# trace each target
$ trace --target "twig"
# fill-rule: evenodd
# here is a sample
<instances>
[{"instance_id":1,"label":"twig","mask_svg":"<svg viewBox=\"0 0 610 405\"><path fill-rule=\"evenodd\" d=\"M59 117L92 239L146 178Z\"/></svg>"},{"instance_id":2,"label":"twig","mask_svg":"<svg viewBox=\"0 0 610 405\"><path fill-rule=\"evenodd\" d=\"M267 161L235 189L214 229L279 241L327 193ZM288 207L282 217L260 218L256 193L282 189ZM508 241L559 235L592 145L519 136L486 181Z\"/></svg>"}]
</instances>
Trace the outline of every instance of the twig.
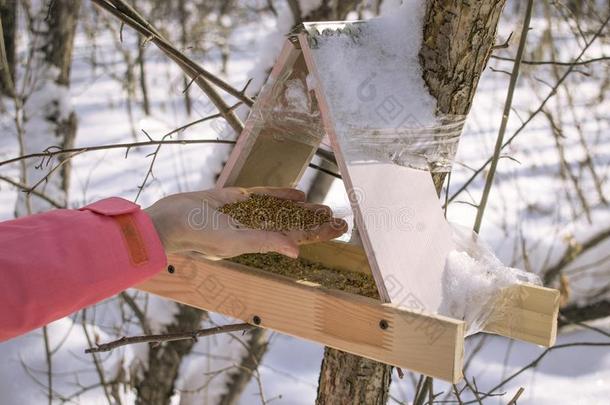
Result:
<instances>
[{"instance_id":1,"label":"twig","mask_svg":"<svg viewBox=\"0 0 610 405\"><path fill-rule=\"evenodd\" d=\"M512 71L504 107L502 118L490 167L486 180L482 196L479 205L473 229L477 233L479 233L483 217L490 192L493 182L499 159L511 109L513 97L519 73L521 62L525 48L527 36L529 29L533 6L533 0L528 0L519 43Z\"/></svg>"},{"instance_id":2,"label":"twig","mask_svg":"<svg viewBox=\"0 0 610 405\"><path fill-rule=\"evenodd\" d=\"M512 39L513 33L512 31L507 38L503 43L499 44L493 46L492 49L501 49L508 48L510 45L510 40Z\"/></svg>"},{"instance_id":3,"label":"twig","mask_svg":"<svg viewBox=\"0 0 610 405\"><path fill-rule=\"evenodd\" d=\"M145 334L152 334L148 321L145 314L144 314L135 301L128 293L124 291L119 294L120 296L131 309L135 315L138 319Z\"/></svg>"},{"instance_id":4,"label":"twig","mask_svg":"<svg viewBox=\"0 0 610 405\"><path fill-rule=\"evenodd\" d=\"M491 66L490 65L489 69L494 72L497 73L501 73L505 74L509 76L511 76L511 72L509 72L505 70L495 68Z\"/></svg>"},{"instance_id":5,"label":"twig","mask_svg":"<svg viewBox=\"0 0 610 405\"><path fill-rule=\"evenodd\" d=\"M318 170L324 173L334 177L338 179L342 179L342 176L339 174L327 169L313 163L310 163L309 166L310 167L314 169Z\"/></svg>"},{"instance_id":6,"label":"twig","mask_svg":"<svg viewBox=\"0 0 610 405\"><path fill-rule=\"evenodd\" d=\"M255 101L245 95L244 91L237 90L229 84L211 73L186 56L168 42L154 26L144 19L136 10L123 0L111 0L114 6L109 5L107 0L92 0L96 5L108 11L123 22L139 32L158 46L172 59L176 58L180 60L180 63L185 64L199 75L241 101L250 108Z\"/></svg>"},{"instance_id":7,"label":"twig","mask_svg":"<svg viewBox=\"0 0 610 405\"><path fill-rule=\"evenodd\" d=\"M607 228L594 235L584 242L577 245L577 251L571 246L567 248L564 254L556 264L544 271L543 281L546 286L552 283L566 266L574 261L584 253L610 238L610 228Z\"/></svg>"},{"instance_id":8,"label":"twig","mask_svg":"<svg viewBox=\"0 0 610 405\"><path fill-rule=\"evenodd\" d=\"M126 156L130 149L134 148L150 146L158 146L157 150L152 153L158 153L159 146L170 144L184 145L197 144L224 144L233 145L237 141L229 140L212 139L196 140L166 140L169 136L182 131L194 125L213 119L222 117L221 113L216 113L191 122L174 129L163 135L161 140L154 140L144 131L150 141L112 144L64 149L56 146L51 146L41 152L34 153L23 155L5 160L0 162L1 166L33 158L42 158L41 167L45 160L50 160L52 157L67 154L78 154L95 151L114 149L126 149ZM37 196L46 199L43 195L32 188L21 185L7 178L0 176L0 178ZM341 175L310 162L309 167L323 172L336 178L341 179ZM319 149L315 152L328 159L328 157L323 149ZM49 200L50 203L58 208L62 208L65 206ZM242 103L240 101L229 108L233 109Z\"/></svg>"},{"instance_id":9,"label":"twig","mask_svg":"<svg viewBox=\"0 0 610 405\"><path fill-rule=\"evenodd\" d=\"M128 151L132 148L161 145L168 145L172 144L177 145L210 144L222 144L232 145L237 142L232 140L207 139L202 140L165 140L112 144L102 145L87 147L49 150L57 147L51 147L44 151L20 156L3 161L0 161L0 166L16 162L33 158L41 158L45 159L60 155L76 152L81 153L104 150L115 149L125 149ZM0 180L4 180L33 194L44 199L43 194L35 190L31 190L27 187L8 178L0 176ZM332 171L323 168L311 162L308 166L313 169L321 171L336 178L341 179L341 175ZM52 204L57 206L57 208L64 208L60 203L48 201Z\"/></svg>"},{"instance_id":10,"label":"twig","mask_svg":"<svg viewBox=\"0 0 610 405\"><path fill-rule=\"evenodd\" d=\"M452 389L453 387L454 394L457 400L459 405L463 405L463 401L461 399L460 393L457 388L456 384L452 384Z\"/></svg>"},{"instance_id":11,"label":"twig","mask_svg":"<svg viewBox=\"0 0 610 405\"><path fill-rule=\"evenodd\" d=\"M594 58L586 60L575 62L546 61L521 60L521 64L530 65L545 65L568 66L580 66L598 62L603 61L610 61L610 56L601 56L603 57ZM491 58L504 61L510 61L514 62L515 59L508 57L504 57L495 55L491 55Z\"/></svg>"},{"instance_id":12,"label":"twig","mask_svg":"<svg viewBox=\"0 0 610 405\"><path fill-rule=\"evenodd\" d=\"M48 332L48 328L46 325L42 327L43 332L43 336L45 351L45 357L47 365L47 389L48 401L49 405L52 405L53 399L52 376L52 358L49 340Z\"/></svg>"},{"instance_id":13,"label":"twig","mask_svg":"<svg viewBox=\"0 0 610 405\"><path fill-rule=\"evenodd\" d=\"M588 329L610 338L610 332L606 332L605 330L586 324L585 321L590 320L609 317L610 313L610 303L607 301L601 301L589 306L581 307L567 307L561 310L559 314L559 326L560 328L567 325L577 325L583 328ZM594 313L597 317L592 317L583 321L570 318L563 313L566 309L571 310L577 309L579 313L584 313L591 317L590 313ZM596 313L595 309L604 307L605 306L606 310L600 313ZM593 310L589 311L587 310L593 308Z\"/></svg>"},{"instance_id":14,"label":"twig","mask_svg":"<svg viewBox=\"0 0 610 405\"><path fill-rule=\"evenodd\" d=\"M524 387L520 387L517 392L514 396L507 404L508 405L516 405L517 403L517 401L524 391Z\"/></svg>"},{"instance_id":15,"label":"twig","mask_svg":"<svg viewBox=\"0 0 610 405\"><path fill-rule=\"evenodd\" d=\"M531 114L502 146L503 149L512 143L512 142L523 130L544 108L546 104L557 92L557 90L574 69L574 64L571 64L561 77L555 84L546 97L535 111ZM485 169L491 162L493 158L489 157L483 165L481 165L461 187L448 199L450 203L469 186ZM593 43L601 34L610 20L610 13L598 29L593 36L585 45L579 54L575 59L574 63L578 62Z\"/></svg>"},{"instance_id":16,"label":"twig","mask_svg":"<svg viewBox=\"0 0 610 405\"><path fill-rule=\"evenodd\" d=\"M148 156L152 156L152 159L144 179L142 183L138 187L138 191L134 200L136 203L148 181L149 177L153 176L153 168L161 148L164 145L160 143L157 146L156 150ZM184 128L182 127L169 132L162 137L161 141L163 141L167 138L175 133L183 130ZM209 120L209 119L218 117L221 113L212 115L199 120L201 122L204 120ZM236 108L242 102L240 102L231 107L231 109ZM153 139L144 131L149 140Z\"/></svg>"},{"instance_id":17,"label":"twig","mask_svg":"<svg viewBox=\"0 0 610 405\"><path fill-rule=\"evenodd\" d=\"M432 383L432 378L430 377L425 377L423 383L419 388L419 389L416 393L413 403L413 405L423 405L429 390Z\"/></svg>"},{"instance_id":18,"label":"twig","mask_svg":"<svg viewBox=\"0 0 610 405\"><path fill-rule=\"evenodd\" d=\"M547 348L535 359L528 364L505 379L499 383L480 398L482 399L493 396L494 392L505 385L512 380L527 370L531 368L536 367L545 356L552 351L564 348L571 347L587 346L592 347L601 347L610 346L610 342L606 343L600 342L577 342L573 343L569 343L557 345ZM478 402L476 401L468 401L464 405Z\"/></svg>"},{"instance_id":19,"label":"twig","mask_svg":"<svg viewBox=\"0 0 610 405\"><path fill-rule=\"evenodd\" d=\"M3 29L2 22L0 19L0 72L1 78L0 78L3 82L5 89L10 92L9 96L18 97L15 93L15 88L10 72L10 70L6 53L5 42L3 34Z\"/></svg>"},{"instance_id":20,"label":"twig","mask_svg":"<svg viewBox=\"0 0 610 405\"><path fill-rule=\"evenodd\" d=\"M108 389L103 367L102 366L95 352L88 352L91 353L95 368L99 378L100 384L101 385L109 405L113 403L110 396ZM92 344L92 340L88 331L87 326L86 309L82 309L82 328L88 344L90 345Z\"/></svg>"},{"instance_id":21,"label":"twig","mask_svg":"<svg viewBox=\"0 0 610 405\"><path fill-rule=\"evenodd\" d=\"M149 177L153 175L152 173L153 171L154 165L158 156L159 152L161 148L162 144L159 144L156 149L151 155L152 155L152 159L145 176L141 184L137 186L138 191L134 200L134 202L138 202L137 201L145 187L147 183Z\"/></svg>"},{"instance_id":22,"label":"twig","mask_svg":"<svg viewBox=\"0 0 610 405\"><path fill-rule=\"evenodd\" d=\"M68 162L72 158L76 156L81 154L83 152L74 152L67 157L61 160L57 165L53 167L39 180L32 186L24 190L23 191L27 194L31 193L40 185L45 182L47 182L50 176ZM35 167L38 169L42 168L42 162L39 167Z\"/></svg>"},{"instance_id":23,"label":"twig","mask_svg":"<svg viewBox=\"0 0 610 405\"><path fill-rule=\"evenodd\" d=\"M30 193L44 200L56 208L65 208L65 205L49 197L44 193L32 189L26 185L13 180L7 177L0 175L0 180L4 181L16 187L25 192Z\"/></svg>"},{"instance_id":24,"label":"twig","mask_svg":"<svg viewBox=\"0 0 610 405\"><path fill-rule=\"evenodd\" d=\"M471 391L474 395L477 401L480 405L483 405L481 399L479 395L478 389L474 388L470 383L466 377L467 376L464 376L464 380L466 385Z\"/></svg>"},{"instance_id":25,"label":"twig","mask_svg":"<svg viewBox=\"0 0 610 405\"><path fill-rule=\"evenodd\" d=\"M237 134L241 133L243 129L243 125L241 121L234 112L228 106L222 98L208 82L212 83L243 102L249 106L253 105L253 100L238 90L229 85L209 72L187 57L173 46L149 23L145 20L132 8L122 0L110 0L113 4L105 0L93 0L94 4L109 12L117 18L148 38L154 43L171 59L178 64L185 74L194 79L198 85L210 99L214 104L218 110Z\"/></svg>"},{"instance_id":26,"label":"twig","mask_svg":"<svg viewBox=\"0 0 610 405\"><path fill-rule=\"evenodd\" d=\"M124 143L99 145L97 146L82 147L63 149L56 147L51 147L44 151L20 156L3 161L0 162L0 166L16 162L33 158L41 158L45 159L60 155L75 153L83 153L95 151L114 149L127 149L150 146L175 144L180 145L205 144L235 144L235 141L230 140L208 139L198 139L194 140L165 140ZM58 148L54 150L50 150L53 148Z\"/></svg>"},{"instance_id":27,"label":"twig","mask_svg":"<svg viewBox=\"0 0 610 405\"><path fill-rule=\"evenodd\" d=\"M194 125L213 119L222 117L220 113L216 113L202 118L183 125L163 135L162 140L158 141L152 140L149 136L149 141L143 142L124 143L116 144L74 148L64 149L56 146L52 146L41 152L24 155L3 161L0 161L0 166L27 159L41 157L44 159L49 159L54 156L72 153L81 153L101 150L123 148L130 149L134 147L138 147L151 146L163 144L190 144L207 143L234 144L236 141L228 140L179 140L167 141L163 140L171 135L182 131ZM240 104L235 104L234 108Z\"/></svg>"},{"instance_id":28,"label":"twig","mask_svg":"<svg viewBox=\"0 0 610 405\"><path fill-rule=\"evenodd\" d=\"M84 353L91 353L106 352L125 345L140 343L157 343L182 340L196 339L200 337L209 336L224 333L248 330L256 327L246 323L235 324L220 326L192 331L152 335L148 335L125 337L108 343L98 344L94 347L86 349Z\"/></svg>"}]
</instances>

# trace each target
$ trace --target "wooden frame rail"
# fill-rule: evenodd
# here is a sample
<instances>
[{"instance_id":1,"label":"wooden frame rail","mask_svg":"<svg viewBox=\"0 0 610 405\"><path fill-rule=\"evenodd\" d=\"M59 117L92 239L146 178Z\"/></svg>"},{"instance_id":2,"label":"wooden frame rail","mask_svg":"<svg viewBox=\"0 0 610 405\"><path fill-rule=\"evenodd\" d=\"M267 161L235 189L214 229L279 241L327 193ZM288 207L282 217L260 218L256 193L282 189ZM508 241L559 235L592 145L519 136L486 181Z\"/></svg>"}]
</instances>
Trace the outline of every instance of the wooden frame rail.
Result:
<instances>
[{"instance_id":1,"label":"wooden frame rail","mask_svg":"<svg viewBox=\"0 0 610 405\"><path fill-rule=\"evenodd\" d=\"M141 284L137 288L181 303L214 312L270 329L399 367L407 368L421 373L455 383L460 380L463 357L464 322L444 317L401 308L372 299L335 290L330 290L313 283L298 281L226 261L210 261L200 257L172 255L168 258L172 266L172 273L166 271Z\"/></svg>"},{"instance_id":2,"label":"wooden frame rail","mask_svg":"<svg viewBox=\"0 0 610 405\"><path fill-rule=\"evenodd\" d=\"M559 308L559 291L557 290L529 284L523 284L506 289L498 299L484 332L496 334L515 339L548 347L554 345L557 332L557 320ZM371 272L364 249L358 245L335 241L331 241L301 247L301 257L312 261L321 263L330 268L355 271L367 274Z\"/></svg>"}]
</instances>

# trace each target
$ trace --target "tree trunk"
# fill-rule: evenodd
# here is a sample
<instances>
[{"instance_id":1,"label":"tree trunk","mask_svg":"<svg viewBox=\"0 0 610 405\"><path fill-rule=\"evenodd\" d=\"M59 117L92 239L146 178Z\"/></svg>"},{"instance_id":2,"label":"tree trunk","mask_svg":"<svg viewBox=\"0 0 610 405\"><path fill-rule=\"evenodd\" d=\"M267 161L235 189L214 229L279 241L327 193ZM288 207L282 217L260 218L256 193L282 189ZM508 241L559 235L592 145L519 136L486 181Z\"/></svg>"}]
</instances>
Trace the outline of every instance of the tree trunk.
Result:
<instances>
[{"instance_id":1,"label":"tree trunk","mask_svg":"<svg viewBox=\"0 0 610 405\"><path fill-rule=\"evenodd\" d=\"M137 398L136 405L165 405L170 403L170 399L174 393L174 387L182 361L191 351L196 342L192 340L182 340L149 347L148 363L143 372L143 378L136 381ZM202 322L207 315L204 311L184 305L178 305L179 310L171 324L166 327L165 333L190 331L199 329Z\"/></svg>"},{"instance_id":2,"label":"tree trunk","mask_svg":"<svg viewBox=\"0 0 610 405\"><path fill-rule=\"evenodd\" d=\"M351 404L385 404L388 398L392 367L387 365L327 347L325 350L319 380L318 393L316 404L320 405Z\"/></svg>"},{"instance_id":3,"label":"tree trunk","mask_svg":"<svg viewBox=\"0 0 610 405\"><path fill-rule=\"evenodd\" d=\"M45 0L40 3L35 11L30 34L31 44L41 44L32 50L31 70L34 85L30 94L20 96L27 100L23 106L23 132L19 134L22 154L37 152L50 146L59 145L64 148L73 148L77 126L76 115L69 102L69 88L73 43L81 1L59 0ZM32 160L23 166L21 175L23 183L32 186L48 176L46 180L36 189L59 201L66 204L70 178L70 161L62 161L70 157L64 157L58 160L62 167L51 174L37 166L39 162ZM17 216L27 213L45 211L52 208L46 200L20 193L16 207Z\"/></svg>"},{"instance_id":4,"label":"tree trunk","mask_svg":"<svg viewBox=\"0 0 610 405\"><path fill-rule=\"evenodd\" d=\"M466 115L470 109L479 79L487 63L494 43L497 25L505 0L474 0L467 2L449 2L441 0L429 0L426 6L423 41L420 56L424 78L432 95L437 99L439 114ZM316 403L320 405L333 404L356 404L381 405L387 403L389 387L391 380L391 367L368 359L326 348L322 365ZM445 175L440 174L433 177L437 191L440 193Z\"/></svg>"},{"instance_id":5,"label":"tree trunk","mask_svg":"<svg viewBox=\"0 0 610 405\"><path fill-rule=\"evenodd\" d=\"M478 82L490 56L495 40L497 25L505 0L478 0L466 2L448 2L441 0L429 0L424 21L424 31L422 47L420 55L424 79L431 93L437 100L439 112L443 114L465 115L469 112Z\"/></svg>"},{"instance_id":6,"label":"tree trunk","mask_svg":"<svg viewBox=\"0 0 610 405\"><path fill-rule=\"evenodd\" d=\"M17 4L16 0L0 0L0 19L2 26L2 30L8 71L11 83L14 83L15 75L15 41L17 8ZM0 80L0 95L12 97L12 88L8 87L9 83L5 83L5 80Z\"/></svg>"},{"instance_id":7,"label":"tree trunk","mask_svg":"<svg viewBox=\"0 0 610 405\"><path fill-rule=\"evenodd\" d=\"M495 40L498 22L506 0L479 0L467 2L447 2L440 0L428 0L424 24L424 32L420 58L423 71L423 77L431 93L437 100L437 106L439 114L458 115L468 115L478 83L491 54ZM434 183L439 193L446 173L433 174Z\"/></svg>"}]
</instances>

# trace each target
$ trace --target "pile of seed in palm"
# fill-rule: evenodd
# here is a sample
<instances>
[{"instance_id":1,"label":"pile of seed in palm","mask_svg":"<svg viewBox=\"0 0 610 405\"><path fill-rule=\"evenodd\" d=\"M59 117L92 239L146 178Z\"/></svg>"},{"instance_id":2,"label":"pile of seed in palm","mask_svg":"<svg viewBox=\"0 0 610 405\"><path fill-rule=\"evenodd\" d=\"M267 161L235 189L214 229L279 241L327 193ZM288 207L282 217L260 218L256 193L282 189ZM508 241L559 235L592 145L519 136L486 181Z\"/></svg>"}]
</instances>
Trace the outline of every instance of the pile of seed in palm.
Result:
<instances>
[{"instance_id":1,"label":"pile of seed in palm","mask_svg":"<svg viewBox=\"0 0 610 405\"><path fill-rule=\"evenodd\" d=\"M265 254L246 254L228 260L279 275L301 280L317 283L327 288L340 290L373 298L378 298L378 293L372 275L358 272L332 269L326 267L321 264L301 258L295 259L276 253ZM332 219L327 211L314 211L292 201L266 195L253 194L246 200L228 204L221 207L219 211L229 215L241 224L250 228L272 231L299 230L305 230L314 228Z\"/></svg>"},{"instance_id":2,"label":"pile of seed in palm","mask_svg":"<svg viewBox=\"0 0 610 405\"><path fill-rule=\"evenodd\" d=\"M332 219L327 211L309 209L293 201L279 198L273 196L252 194L247 200L227 204L219 208L219 211L232 217L241 224L250 228L272 231L299 230L303 230L312 229Z\"/></svg>"},{"instance_id":3,"label":"pile of seed in palm","mask_svg":"<svg viewBox=\"0 0 610 405\"><path fill-rule=\"evenodd\" d=\"M230 259L234 262L298 280L304 280L316 283L330 289L334 289L378 299L379 297L372 275L358 272L333 269L328 268L318 263L307 260L302 258L294 259L275 253L268 253L264 254L246 254Z\"/></svg>"}]
</instances>

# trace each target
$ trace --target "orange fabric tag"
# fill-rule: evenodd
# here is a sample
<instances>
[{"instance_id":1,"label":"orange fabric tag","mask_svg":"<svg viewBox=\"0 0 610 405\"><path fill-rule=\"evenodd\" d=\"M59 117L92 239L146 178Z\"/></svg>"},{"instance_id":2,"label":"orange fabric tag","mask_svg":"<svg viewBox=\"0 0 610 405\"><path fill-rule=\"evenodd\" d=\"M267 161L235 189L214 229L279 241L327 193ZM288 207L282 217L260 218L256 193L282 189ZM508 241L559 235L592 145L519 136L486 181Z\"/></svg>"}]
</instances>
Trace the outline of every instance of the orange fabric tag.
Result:
<instances>
[{"instance_id":1,"label":"orange fabric tag","mask_svg":"<svg viewBox=\"0 0 610 405\"><path fill-rule=\"evenodd\" d=\"M129 254L131 261L134 265L139 265L148 261L148 256L140 231L133 218L132 214L126 214L122 215L112 216L120 226L121 232L127 245Z\"/></svg>"}]
</instances>

